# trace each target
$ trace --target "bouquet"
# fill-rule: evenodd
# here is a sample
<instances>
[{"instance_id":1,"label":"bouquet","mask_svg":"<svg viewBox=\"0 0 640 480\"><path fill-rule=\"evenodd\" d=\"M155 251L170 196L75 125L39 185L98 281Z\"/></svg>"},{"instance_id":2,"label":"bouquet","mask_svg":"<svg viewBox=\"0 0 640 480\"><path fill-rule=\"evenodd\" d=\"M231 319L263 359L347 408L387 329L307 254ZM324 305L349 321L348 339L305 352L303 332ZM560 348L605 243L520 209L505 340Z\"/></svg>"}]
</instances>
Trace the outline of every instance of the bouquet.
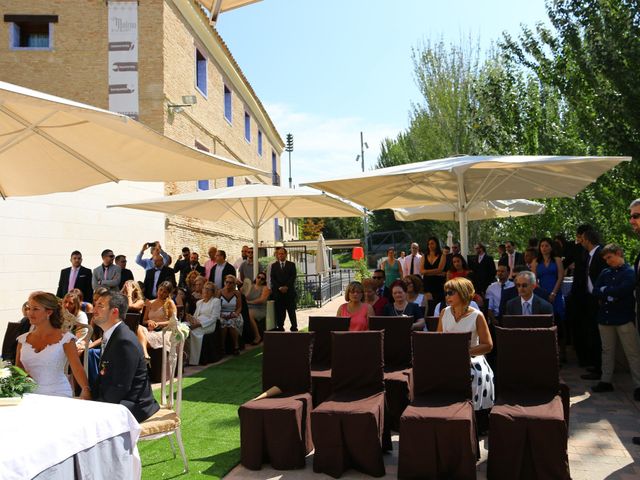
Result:
<instances>
[{"instance_id":1,"label":"bouquet","mask_svg":"<svg viewBox=\"0 0 640 480\"><path fill-rule=\"evenodd\" d=\"M9 362L0 360L0 398L17 397L21 397L26 393L30 393L35 389L36 385L32 378L29 377L25 371L18 367L10 364Z\"/></svg>"}]
</instances>

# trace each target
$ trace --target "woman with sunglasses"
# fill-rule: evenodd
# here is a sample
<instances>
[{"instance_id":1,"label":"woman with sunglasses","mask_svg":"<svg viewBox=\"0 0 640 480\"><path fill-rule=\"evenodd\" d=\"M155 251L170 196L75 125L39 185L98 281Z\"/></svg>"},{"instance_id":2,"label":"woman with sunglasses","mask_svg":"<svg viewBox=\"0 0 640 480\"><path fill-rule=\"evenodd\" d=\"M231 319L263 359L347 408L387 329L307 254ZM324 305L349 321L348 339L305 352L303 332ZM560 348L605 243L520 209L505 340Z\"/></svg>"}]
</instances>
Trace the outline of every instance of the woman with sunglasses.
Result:
<instances>
[{"instance_id":1,"label":"woman with sunglasses","mask_svg":"<svg viewBox=\"0 0 640 480\"><path fill-rule=\"evenodd\" d=\"M341 305L337 312L337 317L346 317L350 318L349 331L364 331L369 329L369 317L374 315L373 307L364 301L364 288L360 282L354 281L349 284L345 292L345 298L348 302Z\"/></svg>"},{"instance_id":2,"label":"woman with sunglasses","mask_svg":"<svg viewBox=\"0 0 640 480\"><path fill-rule=\"evenodd\" d=\"M493 373L484 356L492 350L493 344L485 318L479 310L469 307L475 292L472 282L465 278L459 277L447 281L444 287L446 299L448 306L440 312L437 331L447 333L460 333L471 332L470 352L471 358L472 398L475 411L486 410L486 414L493 405L495 399ZM479 425L479 431L485 430L484 425Z\"/></svg>"},{"instance_id":3,"label":"woman with sunglasses","mask_svg":"<svg viewBox=\"0 0 640 480\"><path fill-rule=\"evenodd\" d=\"M243 324L243 318L241 314L242 304L242 300L240 291L236 287L237 278L233 275L227 275L224 279L224 283L219 295L221 306L221 312L220 317L221 321L222 345L226 345L227 332L232 337L234 347L233 355L239 355L239 337L242 332Z\"/></svg>"},{"instance_id":4,"label":"woman with sunglasses","mask_svg":"<svg viewBox=\"0 0 640 480\"><path fill-rule=\"evenodd\" d=\"M262 272L259 272L246 297L247 302L249 309L249 316L250 324L254 334L254 339L251 345L257 345L262 341L257 324L258 321L264 321L266 318L266 305L271 293L271 291L266 284L266 274Z\"/></svg>"}]
</instances>

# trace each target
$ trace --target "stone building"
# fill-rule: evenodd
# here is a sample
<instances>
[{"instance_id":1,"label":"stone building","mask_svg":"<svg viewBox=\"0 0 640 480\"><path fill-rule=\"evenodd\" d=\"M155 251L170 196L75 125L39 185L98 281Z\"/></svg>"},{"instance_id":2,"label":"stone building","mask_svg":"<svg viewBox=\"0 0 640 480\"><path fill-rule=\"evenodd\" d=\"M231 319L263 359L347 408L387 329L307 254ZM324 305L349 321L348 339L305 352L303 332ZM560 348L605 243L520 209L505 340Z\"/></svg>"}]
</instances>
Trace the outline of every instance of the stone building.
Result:
<instances>
[{"instance_id":1,"label":"stone building","mask_svg":"<svg viewBox=\"0 0 640 480\"><path fill-rule=\"evenodd\" d=\"M201 253L201 262L209 244L227 250L231 262L239 256L240 245L251 243L252 233L242 222L207 222L189 218L104 208L109 204L170 194L249 183L279 183L280 159L284 144L265 108L200 3L195 0L141 0L132 2L108 0L52 0L45 2L25 2L21 0L4 0L0 5L0 80L129 115L161 133L185 144L254 166L266 171L265 175L158 184L125 182L94 187L73 193L9 199L0 205L0 335L5 322L18 320L20 306L29 292L36 289L55 290L60 269L69 266L69 253L77 248L84 253L84 266L92 268L100 264L99 252L106 247L127 255L136 280L142 280L145 272L132 261L145 241L159 240L176 261L182 246L188 246ZM278 219L262 228L259 238L267 243L297 238L297 224L289 219ZM253 2L229 1L235 7Z\"/></svg>"}]
</instances>

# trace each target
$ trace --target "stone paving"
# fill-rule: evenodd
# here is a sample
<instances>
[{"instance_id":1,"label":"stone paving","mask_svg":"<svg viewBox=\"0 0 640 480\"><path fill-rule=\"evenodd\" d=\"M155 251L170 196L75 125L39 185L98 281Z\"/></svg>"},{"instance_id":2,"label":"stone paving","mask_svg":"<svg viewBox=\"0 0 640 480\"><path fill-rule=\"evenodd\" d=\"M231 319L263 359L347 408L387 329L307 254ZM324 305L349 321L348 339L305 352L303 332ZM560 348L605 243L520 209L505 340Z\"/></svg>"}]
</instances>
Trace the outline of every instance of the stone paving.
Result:
<instances>
[{"instance_id":1,"label":"stone paving","mask_svg":"<svg viewBox=\"0 0 640 480\"><path fill-rule=\"evenodd\" d=\"M628 373L615 374L614 383L616 388L615 392L594 394L589 387L597 382L581 380L580 375L584 373L570 357L570 362L561 369L561 377L571 388L570 434L568 448L571 474L572 480L640 480L640 447L631 443L632 436L640 436L640 402L634 401L631 379ZM277 471L267 465L259 472L250 471L239 465L224 478L230 480L259 479L293 479L332 478L322 474L315 474L312 469L313 453L307 457L305 470L285 471ZM299 327L307 327L309 315L335 315L339 305L344 301L340 296L319 309L304 310L298 313ZM393 435L393 452L385 456L386 474L385 478L397 478L398 435ZM477 463L478 480L486 480L486 466L488 451L488 439L483 437L480 444L481 458ZM373 478L350 469L342 478L349 479Z\"/></svg>"}]
</instances>

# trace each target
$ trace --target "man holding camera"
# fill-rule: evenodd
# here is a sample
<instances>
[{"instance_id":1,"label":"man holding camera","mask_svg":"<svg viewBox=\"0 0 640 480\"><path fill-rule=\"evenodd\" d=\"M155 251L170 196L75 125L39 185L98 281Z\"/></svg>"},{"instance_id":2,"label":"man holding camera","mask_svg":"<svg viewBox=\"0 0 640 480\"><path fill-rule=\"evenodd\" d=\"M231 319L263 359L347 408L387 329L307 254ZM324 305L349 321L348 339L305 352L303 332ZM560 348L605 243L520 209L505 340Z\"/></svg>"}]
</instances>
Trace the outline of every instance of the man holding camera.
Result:
<instances>
[{"instance_id":1,"label":"man holding camera","mask_svg":"<svg viewBox=\"0 0 640 480\"><path fill-rule=\"evenodd\" d=\"M135 260L138 265L145 269L145 271L150 270L155 268L153 258L143 259L142 257L146 249L149 249L152 257L156 254L160 255L163 259L163 262L166 267L169 264L170 258L168 254L162 250L161 246L159 241L150 242L144 243L140 251Z\"/></svg>"}]
</instances>

